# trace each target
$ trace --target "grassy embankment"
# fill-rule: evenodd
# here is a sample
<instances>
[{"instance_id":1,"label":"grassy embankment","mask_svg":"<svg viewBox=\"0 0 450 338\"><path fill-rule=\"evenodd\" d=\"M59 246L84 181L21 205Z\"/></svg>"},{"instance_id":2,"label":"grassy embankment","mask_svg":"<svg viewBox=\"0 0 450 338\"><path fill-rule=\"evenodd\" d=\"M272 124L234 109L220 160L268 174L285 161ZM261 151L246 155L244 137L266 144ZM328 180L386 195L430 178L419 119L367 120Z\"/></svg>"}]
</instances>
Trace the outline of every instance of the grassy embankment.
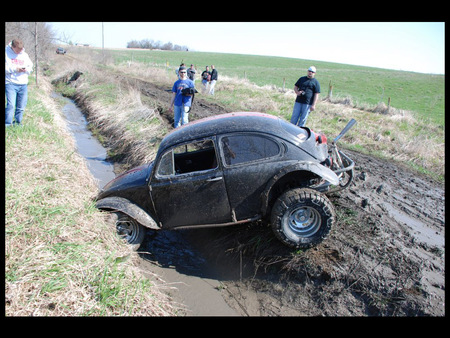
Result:
<instances>
[{"instance_id":1,"label":"grassy embankment","mask_svg":"<svg viewBox=\"0 0 450 338\"><path fill-rule=\"evenodd\" d=\"M320 82L322 91L321 98L327 97L330 83L333 87L333 95L337 101L349 102L352 106L369 110L381 103L388 105L388 99L391 98L391 106L399 110L407 110L413 112L415 117L430 119L432 123L445 126L444 116L445 104L444 88L445 76L393 70L309 60L277 57L218 53L193 52L150 51L146 50L109 50L108 54L118 63L131 61L163 67L170 66L173 71L181 62L185 62L187 66L196 65L198 72L197 78L207 65L214 64L219 72L219 76L224 75L229 77L246 78L251 82L259 86L274 86L282 88L284 83L286 89L293 89L294 84L300 76L306 75L306 69L313 64L317 67L317 78Z\"/></svg>"},{"instance_id":2,"label":"grassy embankment","mask_svg":"<svg viewBox=\"0 0 450 338\"><path fill-rule=\"evenodd\" d=\"M41 76L39 89L32 83L29 87L29 99L24 118L24 127L9 127L5 132L5 310L6 316L98 316L155 315L160 316L176 314L176 310L165 295L137 270L132 263L137 258L129 247L117 238L110 225L105 222L104 215L97 211L92 201L97 192L97 187L84 161L77 153L71 136L66 129L59 109L50 98L51 88Z\"/></svg>"}]
</instances>

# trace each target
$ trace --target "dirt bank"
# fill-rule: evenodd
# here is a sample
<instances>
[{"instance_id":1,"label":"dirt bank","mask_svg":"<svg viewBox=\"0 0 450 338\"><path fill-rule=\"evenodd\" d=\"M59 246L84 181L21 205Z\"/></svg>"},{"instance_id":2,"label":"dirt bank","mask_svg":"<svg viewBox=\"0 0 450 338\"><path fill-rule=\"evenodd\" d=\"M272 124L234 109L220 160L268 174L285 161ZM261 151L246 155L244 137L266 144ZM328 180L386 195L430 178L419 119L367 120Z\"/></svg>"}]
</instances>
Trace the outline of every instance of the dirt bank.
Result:
<instances>
[{"instance_id":1,"label":"dirt bank","mask_svg":"<svg viewBox=\"0 0 450 338\"><path fill-rule=\"evenodd\" d=\"M346 190L338 194L331 194L330 198L337 208L338 221L329 238L318 247L302 252L294 252L275 240L269 228L259 223L220 229L199 229L185 232L182 237L193 245L222 283L220 289L226 301L240 315L359 316L445 316L445 245L444 241L445 217L445 195L443 185L416 174L400 165L388 162L355 152L348 152L356 164L354 183ZM158 102L158 112L170 124L173 117L166 112L171 96L169 88L123 75L123 81L131 82L145 95ZM204 99L201 95L196 95L191 120L226 112L225 108ZM145 249L151 256L150 233ZM203 273L194 270L185 272L192 275Z\"/></svg>"}]
</instances>

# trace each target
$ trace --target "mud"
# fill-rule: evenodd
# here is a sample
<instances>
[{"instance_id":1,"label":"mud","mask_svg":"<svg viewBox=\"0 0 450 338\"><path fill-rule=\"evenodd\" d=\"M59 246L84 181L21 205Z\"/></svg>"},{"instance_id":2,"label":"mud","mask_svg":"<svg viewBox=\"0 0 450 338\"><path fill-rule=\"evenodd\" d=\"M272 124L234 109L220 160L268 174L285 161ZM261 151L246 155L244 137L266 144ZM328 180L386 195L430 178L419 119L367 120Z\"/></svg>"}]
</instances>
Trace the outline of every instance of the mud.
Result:
<instances>
[{"instance_id":1,"label":"mud","mask_svg":"<svg viewBox=\"0 0 450 338\"><path fill-rule=\"evenodd\" d=\"M315 248L300 252L285 247L275 239L268 227L260 223L255 223L219 229L200 229L185 231L174 242L166 238L159 247L155 237L164 235L150 232L141 248L143 260L158 266L169 266L187 276L211 279L221 282L212 288L220 291L225 300L235 313L244 316L445 316L445 191L443 185L411 171L399 164L382 160L356 152L347 151L356 164L354 182L346 191L328 195L338 211L338 221L327 240ZM143 94L157 101L161 116L170 124L174 118L166 111L171 94L169 89L151 83L123 76L124 81L132 82ZM229 112L223 107L210 103L197 94L192 111L190 121L215 114Z\"/></svg>"},{"instance_id":2,"label":"mud","mask_svg":"<svg viewBox=\"0 0 450 338\"><path fill-rule=\"evenodd\" d=\"M301 316L445 316L445 194L443 185L412 172L405 167L355 152L348 152L356 164L354 183L345 191L329 196L338 209L339 221L329 238L319 246L305 252L297 253L285 248L274 240L269 228L259 224L244 225L234 228L192 230L189 237L191 242L207 260L208 264L218 270L223 284L222 293L227 302L241 315L284 316L292 315ZM197 95L191 114L191 120L227 112L224 107L211 104ZM164 89L145 82L142 93L167 102ZM270 244L259 244L257 250L252 242L255 237Z\"/></svg>"}]
</instances>

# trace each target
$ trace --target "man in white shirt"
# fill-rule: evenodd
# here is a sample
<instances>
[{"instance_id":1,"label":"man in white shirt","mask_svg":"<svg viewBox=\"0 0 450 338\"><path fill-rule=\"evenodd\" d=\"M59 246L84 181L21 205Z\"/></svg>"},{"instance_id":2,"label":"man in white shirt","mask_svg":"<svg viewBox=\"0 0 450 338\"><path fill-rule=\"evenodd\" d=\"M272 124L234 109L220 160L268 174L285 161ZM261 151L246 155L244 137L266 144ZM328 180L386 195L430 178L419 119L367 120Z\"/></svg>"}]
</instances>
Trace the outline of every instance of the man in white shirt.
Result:
<instances>
[{"instance_id":1,"label":"man in white shirt","mask_svg":"<svg viewBox=\"0 0 450 338\"><path fill-rule=\"evenodd\" d=\"M5 110L5 127L13 126L13 117L15 118L14 125L21 125L24 111L27 103L27 96L28 92L27 88L28 84L28 77L31 73L33 69L33 64L23 46L23 42L18 39L14 39L5 49L5 92L7 103Z\"/></svg>"}]
</instances>

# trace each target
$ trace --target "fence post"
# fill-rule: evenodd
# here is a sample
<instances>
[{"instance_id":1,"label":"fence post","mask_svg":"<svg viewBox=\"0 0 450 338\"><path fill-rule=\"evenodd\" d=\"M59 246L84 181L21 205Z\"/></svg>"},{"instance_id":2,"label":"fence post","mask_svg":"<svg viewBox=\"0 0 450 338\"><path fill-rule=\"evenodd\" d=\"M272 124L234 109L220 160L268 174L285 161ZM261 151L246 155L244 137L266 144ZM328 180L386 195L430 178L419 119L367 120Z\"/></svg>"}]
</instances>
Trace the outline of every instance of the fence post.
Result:
<instances>
[{"instance_id":1,"label":"fence post","mask_svg":"<svg viewBox=\"0 0 450 338\"><path fill-rule=\"evenodd\" d=\"M390 109L391 99L392 98L388 97L388 104L387 111L389 114Z\"/></svg>"},{"instance_id":2,"label":"fence post","mask_svg":"<svg viewBox=\"0 0 450 338\"><path fill-rule=\"evenodd\" d=\"M331 99L332 97L332 91L333 87L331 81L331 79L329 83L328 99L332 100Z\"/></svg>"}]
</instances>

